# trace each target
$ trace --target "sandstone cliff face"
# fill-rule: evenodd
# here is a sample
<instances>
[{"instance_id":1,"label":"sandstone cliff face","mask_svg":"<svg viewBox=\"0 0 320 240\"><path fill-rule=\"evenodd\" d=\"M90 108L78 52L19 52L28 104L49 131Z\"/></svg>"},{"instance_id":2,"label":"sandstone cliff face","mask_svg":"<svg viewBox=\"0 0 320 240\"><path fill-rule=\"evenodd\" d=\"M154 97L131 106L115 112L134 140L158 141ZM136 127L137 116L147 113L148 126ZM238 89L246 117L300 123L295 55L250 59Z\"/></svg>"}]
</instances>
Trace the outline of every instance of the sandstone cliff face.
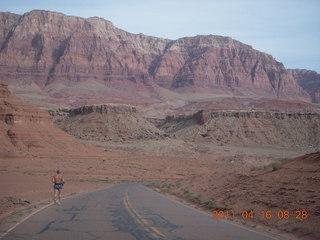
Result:
<instances>
[{"instance_id":1,"label":"sandstone cliff face","mask_svg":"<svg viewBox=\"0 0 320 240\"><path fill-rule=\"evenodd\" d=\"M109 88L98 94L102 96L111 95L116 98L122 95L132 100L136 97L152 99L153 84L172 90L184 91L188 88L196 89L201 88L213 92L218 89L228 94L242 95L247 93L274 97L307 99L308 97L298 85L295 80L282 65L269 55L256 51L251 47L227 37L213 36L202 36L183 38L174 41L125 32L113 26L111 22L96 17L85 19L77 17L71 17L58 13L36 10L20 16L7 13L0 13L0 29L4 29L0 38L0 77L9 84L20 83L28 84L35 83L52 97L57 98L69 93L63 89L88 81L94 81L91 87L98 82ZM109 89L117 89L118 93L113 96ZM125 96L128 91L135 92L130 96ZM84 94L73 92L72 96Z\"/></svg>"},{"instance_id":2,"label":"sandstone cliff face","mask_svg":"<svg viewBox=\"0 0 320 240\"><path fill-rule=\"evenodd\" d=\"M156 82L167 88L172 87L176 88L188 86L192 86L213 89L219 86L230 90L235 93L244 89L251 89L257 92L261 91L270 96L289 96L295 92L301 95L298 85L292 77L285 69L283 65L275 60L272 56L266 54L255 50L250 46L241 43L228 37L212 36L195 36L197 37L182 38L170 43L167 47L159 62L154 72Z\"/></svg>"},{"instance_id":3,"label":"sandstone cliff face","mask_svg":"<svg viewBox=\"0 0 320 240\"><path fill-rule=\"evenodd\" d=\"M0 24L2 32L1 30L0 34L0 43L1 49L2 51L2 47L4 48L7 44L9 39L13 32L13 30L15 26L19 20L21 16L14 14L6 12L4 12L0 14Z\"/></svg>"},{"instance_id":4,"label":"sandstone cliff face","mask_svg":"<svg viewBox=\"0 0 320 240\"><path fill-rule=\"evenodd\" d=\"M7 34L6 40L1 43L1 72L8 78L16 80L30 80L34 79L39 86L43 87L54 81L60 81L75 82L91 78L105 81L118 80L143 80L146 73L146 68L152 60L152 56L159 53L164 48L167 41L160 39L130 34L114 27L111 22L98 18L93 18L85 19L74 17L69 17L62 14L44 11L33 11L20 17ZM7 67L7 71L3 70Z\"/></svg>"},{"instance_id":5,"label":"sandstone cliff face","mask_svg":"<svg viewBox=\"0 0 320 240\"><path fill-rule=\"evenodd\" d=\"M62 131L54 127L51 116L46 112L30 105L25 104L12 96L11 95L6 85L0 82L0 157L14 154L24 156L42 156L47 157L74 156L72 157L80 156L85 157L97 150L92 147L87 146L79 142L75 139Z\"/></svg>"},{"instance_id":6,"label":"sandstone cliff face","mask_svg":"<svg viewBox=\"0 0 320 240\"><path fill-rule=\"evenodd\" d=\"M300 69L289 69L289 71L294 77L298 82L301 87L310 94L313 103L320 103L320 76L317 72L308 70Z\"/></svg>"}]
</instances>

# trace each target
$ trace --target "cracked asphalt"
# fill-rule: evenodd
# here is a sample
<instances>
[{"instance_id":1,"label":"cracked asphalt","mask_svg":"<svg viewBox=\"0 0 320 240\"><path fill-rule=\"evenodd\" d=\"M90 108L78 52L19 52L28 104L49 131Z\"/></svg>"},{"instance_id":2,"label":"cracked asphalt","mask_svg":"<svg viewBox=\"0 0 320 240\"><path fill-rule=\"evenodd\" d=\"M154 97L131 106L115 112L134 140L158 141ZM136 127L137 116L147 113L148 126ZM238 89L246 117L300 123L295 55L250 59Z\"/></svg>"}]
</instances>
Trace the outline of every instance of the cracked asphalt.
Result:
<instances>
[{"instance_id":1,"label":"cracked asphalt","mask_svg":"<svg viewBox=\"0 0 320 240\"><path fill-rule=\"evenodd\" d=\"M271 235L259 232L229 223L225 221L211 219L211 215L184 205L152 191L141 185L135 184L120 184L112 187L86 194L66 199L62 201L62 205L52 205L35 214L19 225L2 238L4 240L18 240L22 239L43 240L59 239L76 240L94 240L98 239L123 240L151 240L155 239L168 240L215 240L213 239L222 240L242 239L249 240L263 240L278 239Z\"/></svg>"}]
</instances>

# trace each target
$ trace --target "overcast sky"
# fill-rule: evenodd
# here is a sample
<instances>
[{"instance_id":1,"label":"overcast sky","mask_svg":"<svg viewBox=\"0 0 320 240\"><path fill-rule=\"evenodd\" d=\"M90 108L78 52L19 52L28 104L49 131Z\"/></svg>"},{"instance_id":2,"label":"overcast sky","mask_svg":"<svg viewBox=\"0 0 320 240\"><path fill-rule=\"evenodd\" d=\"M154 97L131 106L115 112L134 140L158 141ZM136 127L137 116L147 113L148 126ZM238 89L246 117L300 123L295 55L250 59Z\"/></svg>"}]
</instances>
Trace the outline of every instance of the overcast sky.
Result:
<instances>
[{"instance_id":1,"label":"overcast sky","mask_svg":"<svg viewBox=\"0 0 320 240\"><path fill-rule=\"evenodd\" d=\"M286 68L304 68L320 72L320 0L315 0L0 0L0 11L7 11L20 14L36 9L41 9L61 12L70 15L84 17L98 16L112 21L115 26L132 33L141 33L163 38L176 39L180 37L211 34L216 35L229 36L244 43L251 45L256 49L273 55L276 59L284 64Z\"/></svg>"}]
</instances>

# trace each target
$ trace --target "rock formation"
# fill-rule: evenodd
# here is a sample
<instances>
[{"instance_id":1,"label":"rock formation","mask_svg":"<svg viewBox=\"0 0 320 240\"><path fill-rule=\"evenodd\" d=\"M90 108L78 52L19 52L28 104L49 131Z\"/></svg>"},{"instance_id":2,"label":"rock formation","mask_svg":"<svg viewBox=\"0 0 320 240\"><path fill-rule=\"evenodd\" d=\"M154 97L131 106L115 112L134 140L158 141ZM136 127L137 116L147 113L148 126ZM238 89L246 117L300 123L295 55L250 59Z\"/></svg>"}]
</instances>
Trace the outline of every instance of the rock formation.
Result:
<instances>
[{"instance_id":1,"label":"rock formation","mask_svg":"<svg viewBox=\"0 0 320 240\"><path fill-rule=\"evenodd\" d=\"M85 19L47 11L35 10L21 16L9 13L0 13L0 75L3 81L14 87L15 91L22 95L26 93L35 92L35 88L50 97L52 102L62 98L67 105L77 105L108 102L147 102L155 98L154 88L159 87L179 92L198 91L204 91L222 93L232 95L249 95L308 100L309 96L303 91L292 76L285 68L282 63L277 62L272 56L258 51L247 45L227 37L209 35L205 36L188 37L175 40L171 40L152 37L141 34L132 34L114 27L112 23L106 20L96 17Z\"/></svg>"},{"instance_id":2,"label":"rock formation","mask_svg":"<svg viewBox=\"0 0 320 240\"><path fill-rule=\"evenodd\" d=\"M289 71L294 77L298 82L301 87L310 94L313 103L320 103L320 76L317 72L303 69L289 69Z\"/></svg>"},{"instance_id":3,"label":"rock formation","mask_svg":"<svg viewBox=\"0 0 320 240\"><path fill-rule=\"evenodd\" d=\"M57 126L71 135L84 140L99 141L112 141L135 140L158 139L163 136L163 133L153 125L141 116L135 107L129 105L109 104L105 105L98 105L88 106L72 109L61 109L49 112L53 115Z\"/></svg>"},{"instance_id":4,"label":"rock formation","mask_svg":"<svg viewBox=\"0 0 320 240\"><path fill-rule=\"evenodd\" d=\"M258 146L266 146L287 147L291 148L302 149L306 152L320 151L320 130L318 126L320 125L320 113L297 113L275 112L251 111L200 111L192 115L184 115L167 117L165 121L157 126L171 136L188 141L205 142L221 145Z\"/></svg>"}]
</instances>

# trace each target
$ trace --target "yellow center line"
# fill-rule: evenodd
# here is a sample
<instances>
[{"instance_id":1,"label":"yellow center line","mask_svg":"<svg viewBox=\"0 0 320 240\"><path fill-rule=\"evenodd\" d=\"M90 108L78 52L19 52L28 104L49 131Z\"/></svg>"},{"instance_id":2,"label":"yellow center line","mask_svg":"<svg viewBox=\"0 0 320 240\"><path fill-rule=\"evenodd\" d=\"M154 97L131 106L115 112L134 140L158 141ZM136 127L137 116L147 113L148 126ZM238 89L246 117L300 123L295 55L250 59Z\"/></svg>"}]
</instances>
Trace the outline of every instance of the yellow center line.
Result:
<instances>
[{"instance_id":1,"label":"yellow center line","mask_svg":"<svg viewBox=\"0 0 320 240\"><path fill-rule=\"evenodd\" d=\"M155 238L165 238L165 235L160 232L159 230L154 227L151 226L149 222L140 215L132 206L129 200L128 193L128 188L125 193L124 200L125 207L127 208L129 212L136 220L140 225L144 226L149 233Z\"/></svg>"}]
</instances>

